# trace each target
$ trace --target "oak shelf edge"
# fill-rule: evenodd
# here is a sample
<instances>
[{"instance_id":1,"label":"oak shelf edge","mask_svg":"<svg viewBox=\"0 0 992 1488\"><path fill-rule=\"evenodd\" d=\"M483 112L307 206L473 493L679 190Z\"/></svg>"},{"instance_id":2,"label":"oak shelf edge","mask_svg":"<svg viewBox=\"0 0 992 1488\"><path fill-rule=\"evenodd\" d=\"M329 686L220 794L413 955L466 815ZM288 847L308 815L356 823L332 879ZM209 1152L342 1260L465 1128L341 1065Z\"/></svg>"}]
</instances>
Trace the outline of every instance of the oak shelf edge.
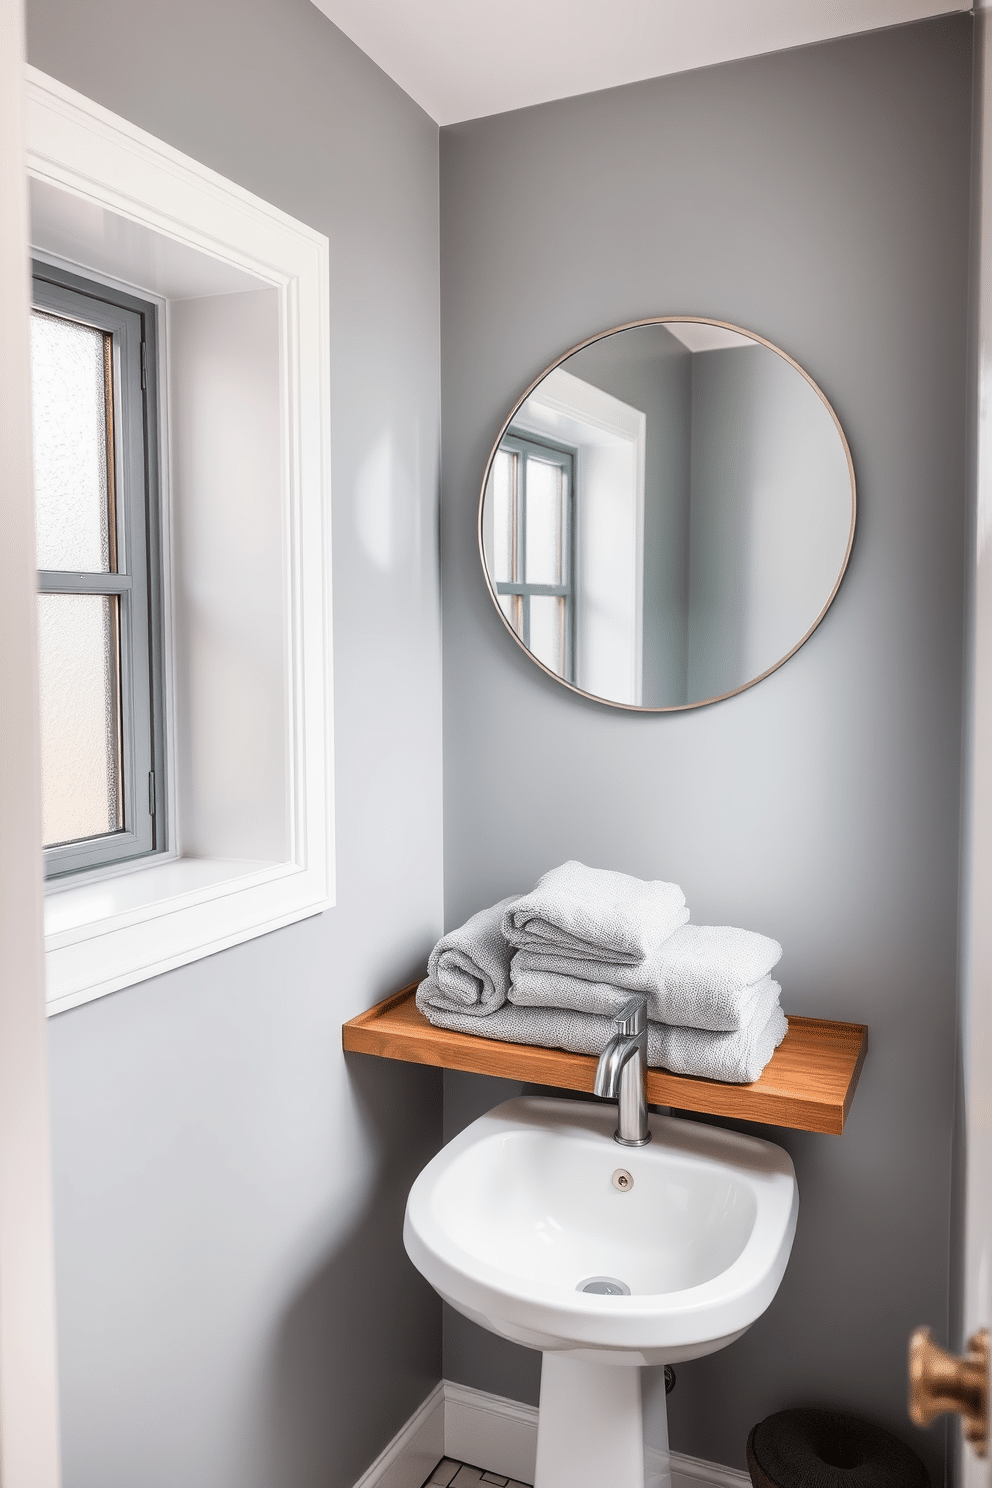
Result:
<instances>
[{"instance_id":1,"label":"oak shelf edge","mask_svg":"<svg viewBox=\"0 0 992 1488\"><path fill-rule=\"evenodd\" d=\"M736 1085L650 1069L646 1080L649 1104L838 1136L843 1132L868 1048L866 1025L792 1016L788 1034L758 1081L748 1085ZM591 1093L596 1064L595 1058L536 1046L513 1044L436 1028L417 1010L413 999L418 984L413 982L345 1023L342 1030L343 1047L347 1051Z\"/></svg>"}]
</instances>

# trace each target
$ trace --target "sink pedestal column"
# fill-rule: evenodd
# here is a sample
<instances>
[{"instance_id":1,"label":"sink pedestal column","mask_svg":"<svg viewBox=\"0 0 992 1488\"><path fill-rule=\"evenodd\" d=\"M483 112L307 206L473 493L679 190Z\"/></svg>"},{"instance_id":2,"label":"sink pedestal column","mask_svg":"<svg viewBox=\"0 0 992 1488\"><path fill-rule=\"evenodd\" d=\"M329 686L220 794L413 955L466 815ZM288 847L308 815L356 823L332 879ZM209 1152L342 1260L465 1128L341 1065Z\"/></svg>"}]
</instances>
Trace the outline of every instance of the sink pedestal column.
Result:
<instances>
[{"instance_id":1,"label":"sink pedestal column","mask_svg":"<svg viewBox=\"0 0 992 1488\"><path fill-rule=\"evenodd\" d=\"M649 1488L671 1488L667 1444L667 1424L663 1392L660 1406L653 1397L649 1405L650 1440L645 1443L645 1414L642 1403L641 1369L635 1366L592 1364L564 1352L545 1352L542 1365L535 1488Z\"/></svg>"}]
</instances>

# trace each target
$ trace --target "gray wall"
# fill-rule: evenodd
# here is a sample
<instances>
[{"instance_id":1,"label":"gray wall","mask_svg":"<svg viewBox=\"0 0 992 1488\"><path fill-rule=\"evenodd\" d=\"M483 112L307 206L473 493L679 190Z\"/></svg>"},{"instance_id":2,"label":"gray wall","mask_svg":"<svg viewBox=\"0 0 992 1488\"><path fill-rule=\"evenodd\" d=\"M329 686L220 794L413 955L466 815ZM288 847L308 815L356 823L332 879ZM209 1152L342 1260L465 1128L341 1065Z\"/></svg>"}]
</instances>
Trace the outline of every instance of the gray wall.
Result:
<instances>
[{"instance_id":1,"label":"gray wall","mask_svg":"<svg viewBox=\"0 0 992 1488\"><path fill-rule=\"evenodd\" d=\"M692 357L692 441L688 648L688 698L709 699L746 684L785 657L817 620L840 575L850 536L851 494L848 459L829 412L812 387L786 360L764 346L715 349Z\"/></svg>"},{"instance_id":2,"label":"gray wall","mask_svg":"<svg viewBox=\"0 0 992 1488\"><path fill-rule=\"evenodd\" d=\"M939 1466L941 1433L916 1433L905 1421L905 1346L910 1327L924 1320L946 1333L955 977L965 424L965 363L971 19L956 17L605 92L442 130L441 175L446 922L527 884L566 857L681 881L696 921L743 924L779 937L786 949L780 972L789 1011L868 1022L871 1049L845 1135L777 1134L795 1158L803 1203L792 1263L775 1303L744 1339L724 1352L682 1367L670 1407L674 1447L741 1467L747 1428L772 1410L808 1401L852 1408L890 1425ZM725 703L675 716L639 716L578 700L537 671L507 638L484 590L474 545L475 506L484 463L503 416L542 366L588 334L642 315L685 311L753 327L800 360L831 399L851 442L862 506L850 572L826 621L794 660L755 689ZM535 1400L536 1361L449 1314L445 1336L445 1373L464 1382ZM485 1080L445 1076L448 1127L496 1096ZM587 202L580 233L561 230L570 212Z\"/></svg>"},{"instance_id":3,"label":"gray wall","mask_svg":"<svg viewBox=\"0 0 992 1488\"><path fill-rule=\"evenodd\" d=\"M51 1027L62 1405L66 1488L349 1488L440 1376L439 1305L402 1253L400 1231L406 1188L440 1140L441 1082L437 1072L341 1055L340 1022L413 976L441 927L440 667L437 564L438 219L436 127L306 0L28 0L30 61L330 236L331 249L334 644L338 902L335 910L56 1018Z\"/></svg>"}]
</instances>

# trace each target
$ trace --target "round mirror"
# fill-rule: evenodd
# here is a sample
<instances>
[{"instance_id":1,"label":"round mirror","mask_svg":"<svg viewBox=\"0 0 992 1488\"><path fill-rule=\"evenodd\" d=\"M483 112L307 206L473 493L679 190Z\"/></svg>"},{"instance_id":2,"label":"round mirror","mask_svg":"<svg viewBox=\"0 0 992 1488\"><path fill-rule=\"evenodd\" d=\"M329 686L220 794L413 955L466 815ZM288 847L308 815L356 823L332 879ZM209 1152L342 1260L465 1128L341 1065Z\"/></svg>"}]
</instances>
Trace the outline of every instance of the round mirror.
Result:
<instances>
[{"instance_id":1,"label":"round mirror","mask_svg":"<svg viewBox=\"0 0 992 1488\"><path fill-rule=\"evenodd\" d=\"M535 382L507 419L486 468L479 513L479 544L491 596L512 636L547 673L579 692L616 706L652 710L680 709L717 701L754 684L790 658L816 628L835 596L851 552L855 521L855 481L848 445L834 412L817 385L791 358L762 338L727 324L689 317L662 317L604 332L564 355Z\"/></svg>"}]
</instances>

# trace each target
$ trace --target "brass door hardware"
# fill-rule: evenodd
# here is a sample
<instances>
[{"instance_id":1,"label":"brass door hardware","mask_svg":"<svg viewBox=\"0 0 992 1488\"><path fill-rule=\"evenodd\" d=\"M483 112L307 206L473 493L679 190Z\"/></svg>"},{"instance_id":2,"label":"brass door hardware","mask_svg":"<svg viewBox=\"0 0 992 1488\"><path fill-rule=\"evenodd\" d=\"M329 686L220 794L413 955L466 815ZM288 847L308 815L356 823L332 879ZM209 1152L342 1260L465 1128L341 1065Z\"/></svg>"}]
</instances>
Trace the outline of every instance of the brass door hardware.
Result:
<instances>
[{"instance_id":1,"label":"brass door hardware","mask_svg":"<svg viewBox=\"0 0 992 1488\"><path fill-rule=\"evenodd\" d=\"M932 1341L930 1329L923 1327L914 1331L909 1344L909 1415L916 1426L927 1427L943 1413L959 1412L962 1416L964 1435L980 1458L986 1455L988 1440L989 1331L983 1328L970 1338L963 1359L950 1354Z\"/></svg>"}]
</instances>

